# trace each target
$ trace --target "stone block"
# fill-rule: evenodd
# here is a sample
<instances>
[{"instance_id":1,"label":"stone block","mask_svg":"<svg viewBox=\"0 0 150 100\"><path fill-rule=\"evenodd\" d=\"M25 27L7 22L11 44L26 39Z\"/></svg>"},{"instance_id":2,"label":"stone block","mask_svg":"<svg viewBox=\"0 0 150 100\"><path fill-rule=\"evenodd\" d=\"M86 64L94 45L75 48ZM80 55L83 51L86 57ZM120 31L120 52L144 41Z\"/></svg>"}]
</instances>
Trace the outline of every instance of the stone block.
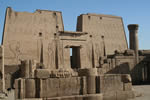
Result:
<instances>
[{"instance_id":1,"label":"stone block","mask_svg":"<svg viewBox=\"0 0 150 100\"><path fill-rule=\"evenodd\" d=\"M133 91L117 91L116 94L117 100L126 100L135 98L135 95Z\"/></svg>"},{"instance_id":2,"label":"stone block","mask_svg":"<svg viewBox=\"0 0 150 100\"><path fill-rule=\"evenodd\" d=\"M122 82L127 83L132 82L131 76L128 74L124 74L120 77L122 77Z\"/></svg>"},{"instance_id":3,"label":"stone block","mask_svg":"<svg viewBox=\"0 0 150 100\"><path fill-rule=\"evenodd\" d=\"M38 78L49 78L50 76L49 70L47 69L36 69L35 72L35 77Z\"/></svg>"},{"instance_id":4,"label":"stone block","mask_svg":"<svg viewBox=\"0 0 150 100\"><path fill-rule=\"evenodd\" d=\"M80 81L80 77L72 77L68 78L59 78L59 85L60 83L59 92L58 90L59 94L57 95L61 96L65 96L78 95L80 94L80 88L81 90Z\"/></svg>"},{"instance_id":5,"label":"stone block","mask_svg":"<svg viewBox=\"0 0 150 100\"><path fill-rule=\"evenodd\" d=\"M20 96L20 89L15 89L15 99L19 99L20 98L19 94Z\"/></svg>"},{"instance_id":6,"label":"stone block","mask_svg":"<svg viewBox=\"0 0 150 100\"><path fill-rule=\"evenodd\" d=\"M72 95L79 95L81 91L81 80L80 82L81 78L79 77L72 77L71 80L72 80L70 84L72 89L71 93L72 91Z\"/></svg>"},{"instance_id":7,"label":"stone block","mask_svg":"<svg viewBox=\"0 0 150 100\"><path fill-rule=\"evenodd\" d=\"M121 75L113 74L108 74L104 75L98 76L96 78L96 92L99 93L103 93L113 91L123 91L123 82L121 80Z\"/></svg>"},{"instance_id":8,"label":"stone block","mask_svg":"<svg viewBox=\"0 0 150 100\"><path fill-rule=\"evenodd\" d=\"M53 97L57 97L59 93L58 94L59 90L59 79L57 78L50 78L46 79L40 79L40 97L42 98L46 98L47 97L48 98Z\"/></svg>"},{"instance_id":9,"label":"stone block","mask_svg":"<svg viewBox=\"0 0 150 100\"><path fill-rule=\"evenodd\" d=\"M113 92L105 92L103 95L103 100L117 100L116 97L116 92L112 91Z\"/></svg>"},{"instance_id":10,"label":"stone block","mask_svg":"<svg viewBox=\"0 0 150 100\"><path fill-rule=\"evenodd\" d=\"M34 72L37 66L36 67L36 63L37 65L36 60L24 60L22 61L21 62L21 68L20 66L21 70L21 74L20 74L22 78L34 78Z\"/></svg>"},{"instance_id":11,"label":"stone block","mask_svg":"<svg viewBox=\"0 0 150 100\"><path fill-rule=\"evenodd\" d=\"M134 56L135 54L134 50L130 50L132 49L129 50L125 50L125 55L128 56Z\"/></svg>"},{"instance_id":12,"label":"stone block","mask_svg":"<svg viewBox=\"0 0 150 100\"><path fill-rule=\"evenodd\" d=\"M81 93L82 86L81 85L81 77L76 77L76 82L77 80L76 84L75 91L73 91L73 95L80 95Z\"/></svg>"},{"instance_id":13,"label":"stone block","mask_svg":"<svg viewBox=\"0 0 150 100\"><path fill-rule=\"evenodd\" d=\"M68 96L54 97L43 99L44 100L103 100L103 95L101 94L89 94L87 95L82 95Z\"/></svg>"},{"instance_id":14,"label":"stone block","mask_svg":"<svg viewBox=\"0 0 150 100\"><path fill-rule=\"evenodd\" d=\"M40 79L39 85L40 89L39 88L40 92L39 94L41 98L45 98L46 97L48 98L60 96L64 96L79 95L81 92L81 88L82 90L81 83L81 78L79 77L72 77L68 78L52 78L44 79Z\"/></svg>"},{"instance_id":15,"label":"stone block","mask_svg":"<svg viewBox=\"0 0 150 100\"><path fill-rule=\"evenodd\" d=\"M117 91L116 94L116 100L128 100L128 97L124 91Z\"/></svg>"},{"instance_id":16,"label":"stone block","mask_svg":"<svg viewBox=\"0 0 150 100\"><path fill-rule=\"evenodd\" d=\"M75 96L64 96L66 97L61 97L61 100L75 100Z\"/></svg>"},{"instance_id":17,"label":"stone block","mask_svg":"<svg viewBox=\"0 0 150 100\"><path fill-rule=\"evenodd\" d=\"M36 83L35 79L25 79L25 98L36 98Z\"/></svg>"},{"instance_id":18,"label":"stone block","mask_svg":"<svg viewBox=\"0 0 150 100\"><path fill-rule=\"evenodd\" d=\"M87 95L83 97L84 99L82 100L103 100L103 95L101 94L91 94Z\"/></svg>"},{"instance_id":19,"label":"stone block","mask_svg":"<svg viewBox=\"0 0 150 100\"><path fill-rule=\"evenodd\" d=\"M35 60L30 60L29 75L30 78L35 78L35 73L34 73L37 68L37 61Z\"/></svg>"},{"instance_id":20,"label":"stone block","mask_svg":"<svg viewBox=\"0 0 150 100\"><path fill-rule=\"evenodd\" d=\"M25 98L25 80L20 78L18 79L16 79L14 84L15 92L15 99L21 99Z\"/></svg>"},{"instance_id":21,"label":"stone block","mask_svg":"<svg viewBox=\"0 0 150 100\"><path fill-rule=\"evenodd\" d=\"M29 74L30 66L30 60L23 60L25 61L21 61L21 77L24 78L29 78Z\"/></svg>"},{"instance_id":22,"label":"stone block","mask_svg":"<svg viewBox=\"0 0 150 100\"><path fill-rule=\"evenodd\" d=\"M81 76L81 82L80 80L81 84L81 89L80 94L84 95L87 94L87 79L84 75L82 78Z\"/></svg>"},{"instance_id":23,"label":"stone block","mask_svg":"<svg viewBox=\"0 0 150 100\"><path fill-rule=\"evenodd\" d=\"M74 78L59 78L59 87L58 96L68 96L72 95L73 89L76 88L71 86L75 86L76 82Z\"/></svg>"},{"instance_id":24,"label":"stone block","mask_svg":"<svg viewBox=\"0 0 150 100\"><path fill-rule=\"evenodd\" d=\"M132 91L113 91L111 92L107 92L103 94L103 100L125 100L132 99L136 96L134 96L134 92Z\"/></svg>"},{"instance_id":25,"label":"stone block","mask_svg":"<svg viewBox=\"0 0 150 100\"><path fill-rule=\"evenodd\" d=\"M135 98L135 94L134 91L124 91L128 99L132 99Z\"/></svg>"},{"instance_id":26,"label":"stone block","mask_svg":"<svg viewBox=\"0 0 150 100\"><path fill-rule=\"evenodd\" d=\"M83 95L76 95L75 98L75 100L83 100Z\"/></svg>"},{"instance_id":27,"label":"stone block","mask_svg":"<svg viewBox=\"0 0 150 100\"><path fill-rule=\"evenodd\" d=\"M97 76L98 74L97 68L88 68L84 69L79 69L78 74L79 72L79 76Z\"/></svg>"},{"instance_id":28,"label":"stone block","mask_svg":"<svg viewBox=\"0 0 150 100\"><path fill-rule=\"evenodd\" d=\"M132 83L124 83L123 88L124 91L132 91Z\"/></svg>"},{"instance_id":29,"label":"stone block","mask_svg":"<svg viewBox=\"0 0 150 100\"><path fill-rule=\"evenodd\" d=\"M96 92L96 76L88 76L87 79L87 93L90 94L95 94Z\"/></svg>"}]
</instances>

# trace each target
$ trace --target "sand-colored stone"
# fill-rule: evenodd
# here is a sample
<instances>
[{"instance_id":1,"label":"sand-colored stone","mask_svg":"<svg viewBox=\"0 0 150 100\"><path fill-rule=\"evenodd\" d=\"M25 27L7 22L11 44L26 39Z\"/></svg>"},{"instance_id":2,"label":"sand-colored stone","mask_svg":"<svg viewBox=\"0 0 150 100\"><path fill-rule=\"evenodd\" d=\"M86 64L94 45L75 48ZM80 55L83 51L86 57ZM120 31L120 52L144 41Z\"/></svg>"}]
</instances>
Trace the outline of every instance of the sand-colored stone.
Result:
<instances>
[{"instance_id":1,"label":"sand-colored stone","mask_svg":"<svg viewBox=\"0 0 150 100\"><path fill-rule=\"evenodd\" d=\"M49 78L50 77L50 73L48 69L36 69L35 72L35 78Z\"/></svg>"},{"instance_id":2,"label":"sand-colored stone","mask_svg":"<svg viewBox=\"0 0 150 100\"><path fill-rule=\"evenodd\" d=\"M38 98L44 100L123 100L130 99L134 98L134 94L132 88L132 84L135 84L143 82L150 82L150 70L149 66L150 58L149 60L150 50L138 50L137 30L137 25L130 25L128 26L130 34L130 48L128 48L123 22L122 18L117 16L97 14L82 14L78 16L77 23L77 28L75 32L68 31L64 31L64 27L62 17L62 13L58 11L41 10L37 10L33 13L25 12L17 12L13 10L9 7L7 8L5 22L2 44L0 51L0 71L4 77L0 77L0 91L2 91L5 87L9 92L11 89L15 89L15 99L29 100L31 98L36 100Z\"/></svg>"}]
</instances>

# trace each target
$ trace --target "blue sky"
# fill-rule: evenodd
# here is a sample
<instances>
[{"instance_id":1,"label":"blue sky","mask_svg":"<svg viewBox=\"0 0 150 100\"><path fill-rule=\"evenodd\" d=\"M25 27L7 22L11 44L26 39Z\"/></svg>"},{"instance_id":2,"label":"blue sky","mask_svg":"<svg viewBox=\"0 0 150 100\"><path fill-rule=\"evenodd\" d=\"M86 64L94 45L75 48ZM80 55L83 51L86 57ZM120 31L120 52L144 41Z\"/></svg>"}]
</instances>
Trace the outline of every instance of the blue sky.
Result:
<instances>
[{"instance_id":1,"label":"blue sky","mask_svg":"<svg viewBox=\"0 0 150 100\"><path fill-rule=\"evenodd\" d=\"M127 38L128 38L128 32L127 25L130 24L139 24L139 48L142 49L150 49L150 44L149 46L150 40L150 0L0 0L0 41L2 37L2 35L6 8L9 6L13 8L13 10L18 11L22 11L33 12L37 9L43 9L50 10L61 11L63 15L63 20L65 28L65 30L71 31L75 31L76 29L76 24L77 16L84 13L84 14L89 13L105 14L121 16L123 17L124 24Z\"/></svg>"}]
</instances>

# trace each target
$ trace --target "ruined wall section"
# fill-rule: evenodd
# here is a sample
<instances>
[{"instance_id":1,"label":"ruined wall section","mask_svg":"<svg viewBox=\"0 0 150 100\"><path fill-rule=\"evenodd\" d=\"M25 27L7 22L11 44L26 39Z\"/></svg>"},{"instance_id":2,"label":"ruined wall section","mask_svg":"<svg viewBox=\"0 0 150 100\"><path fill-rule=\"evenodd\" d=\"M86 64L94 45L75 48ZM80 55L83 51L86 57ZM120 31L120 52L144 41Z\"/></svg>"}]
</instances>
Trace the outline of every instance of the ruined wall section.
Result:
<instances>
[{"instance_id":1,"label":"ruined wall section","mask_svg":"<svg viewBox=\"0 0 150 100\"><path fill-rule=\"evenodd\" d=\"M64 29L61 12L52 11L42 10L37 10L37 11L33 13L23 12L16 12L11 9L12 8L7 8L6 15L5 27L3 35L3 39L2 44L4 45L5 49L5 58L4 56L5 61L5 65L14 65L19 64L19 60L28 59L33 59L38 61L38 62L42 61L47 67L56 67L54 59L55 59L56 45L57 47L58 42L55 41L57 41L55 38L54 34L58 32L59 31L63 31ZM43 57L40 56L44 55L43 56Z\"/></svg>"},{"instance_id":2,"label":"ruined wall section","mask_svg":"<svg viewBox=\"0 0 150 100\"><path fill-rule=\"evenodd\" d=\"M149 71L148 69L145 69L147 61L149 62L149 61L145 59L147 58L143 56L139 56L139 62L137 65L136 62L135 56L117 56L115 57L116 61L116 66L113 70L114 72L122 74L130 74L132 78L132 83L135 84L140 84L140 82L146 82L144 81L149 80L149 77L148 73L147 75L143 75Z\"/></svg>"},{"instance_id":3,"label":"ruined wall section","mask_svg":"<svg viewBox=\"0 0 150 100\"><path fill-rule=\"evenodd\" d=\"M121 17L112 16L108 15L104 15L90 14L83 14L78 17L77 27L77 31L79 31L88 32L90 37L94 38L93 39L92 42L94 50L95 58L96 60L98 55L99 56L101 56L113 54L115 50L122 51L127 49L128 47L126 38L124 29L123 22Z\"/></svg>"}]
</instances>

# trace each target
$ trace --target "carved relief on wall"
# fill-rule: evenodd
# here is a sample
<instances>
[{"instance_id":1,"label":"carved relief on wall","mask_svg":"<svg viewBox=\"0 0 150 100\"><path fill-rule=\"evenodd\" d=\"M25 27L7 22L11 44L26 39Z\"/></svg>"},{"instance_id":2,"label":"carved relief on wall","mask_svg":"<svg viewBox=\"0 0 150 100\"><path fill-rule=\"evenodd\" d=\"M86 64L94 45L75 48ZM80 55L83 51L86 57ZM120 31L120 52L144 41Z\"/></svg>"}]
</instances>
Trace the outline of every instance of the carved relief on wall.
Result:
<instances>
[{"instance_id":1,"label":"carved relief on wall","mask_svg":"<svg viewBox=\"0 0 150 100\"><path fill-rule=\"evenodd\" d=\"M21 58L21 57L23 53L21 51L21 43L18 41L9 41L8 46L11 53L11 57L7 57L7 59L11 59L12 61L12 63L18 63L19 60L20 62Z\"/></svg>"},{"instance_id":2,"label":"carved relief on wall","mask_svg":"<svg viewBox=\"0 0 150 100\"><path fill-rule=\"evenodd\" d=\"M90 63L89 62L90 65L88 66L92 66L92 62L91 64L92 60L92 41L89 41L87 44L86 48L87 52L88 63L89 61Z\"/></svg>"},{"instance_id":3,"label":"carved relief on wall","mask_svg":"<svg viewBox=\"0 0 150 100\"><path fill-rule=\"evenodd\" d=\"M48 59L48 66L50 67L54 67L55 65L55 49L56 51L55 41L53 39L52 41L48 43L48 53L47 51Z\"/></svg>"},{"instance_id":4,"label":"carved relief on wall","mask_svg":"<svg viewBox=\"0 0 150 100\"><path fill-rule=\"evenodd\" d=\"M101 55L102 57L101 45L99 43L95 43L95 59L96 63L95 66L98 67L99 67L99 59Z\"/></svg>"},{"instance_id":5,"label":"carved relief on wall","mask_svg":"<svg viewBox=\"0 0 150 100\"><path fill-rule=\"evenodd\" d=\"M63 68L63 45L61 40L58 40L57 43L58 56L58 60L59 64L58 64L60 69L62 66Z\"/></svg>"}]
</instances>

